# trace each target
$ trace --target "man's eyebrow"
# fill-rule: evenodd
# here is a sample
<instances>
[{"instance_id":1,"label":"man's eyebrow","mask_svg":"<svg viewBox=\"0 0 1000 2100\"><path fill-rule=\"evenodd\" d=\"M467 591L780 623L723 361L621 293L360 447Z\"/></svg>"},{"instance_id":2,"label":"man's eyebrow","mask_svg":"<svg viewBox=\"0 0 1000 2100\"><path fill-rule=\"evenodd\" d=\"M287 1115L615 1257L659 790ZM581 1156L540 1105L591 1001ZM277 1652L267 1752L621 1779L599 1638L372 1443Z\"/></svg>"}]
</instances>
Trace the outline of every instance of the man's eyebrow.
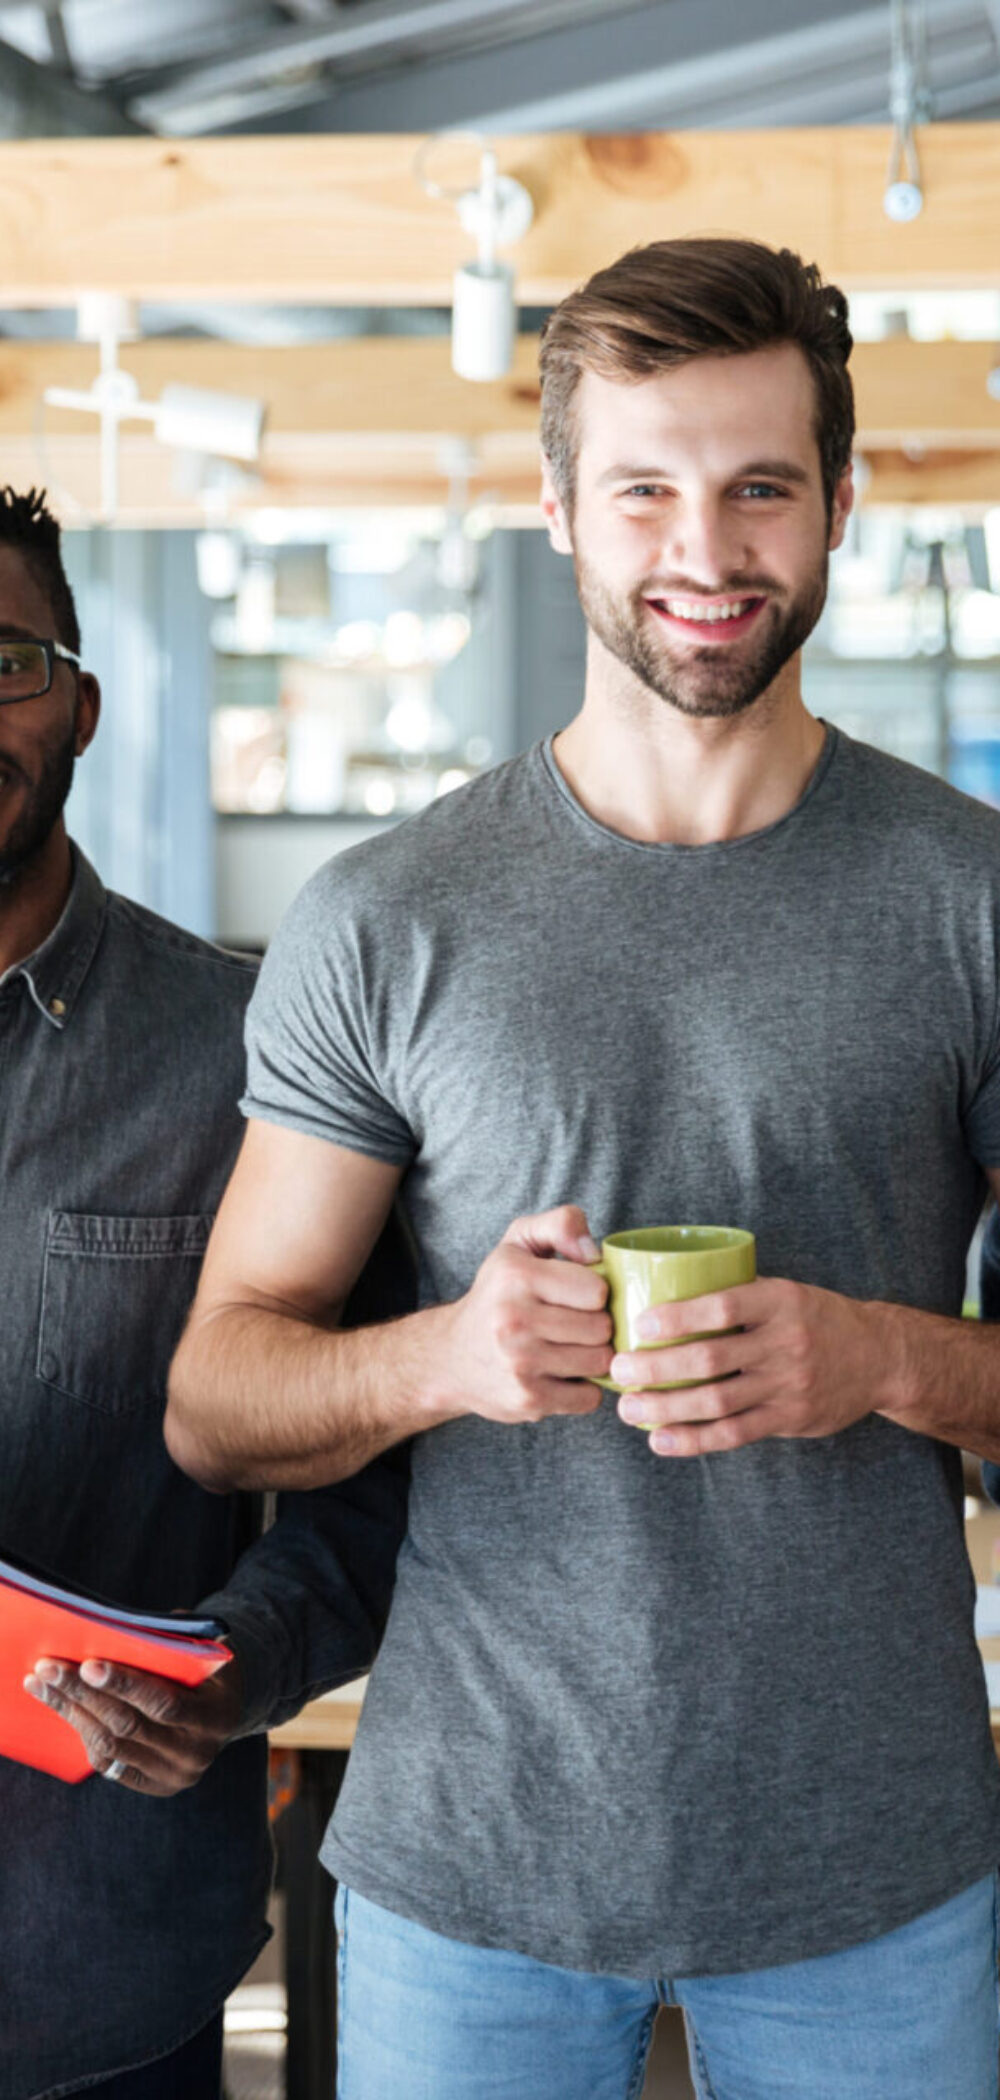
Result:
<instances>
[{"instance_id":1,"label":"man's eyebrow","mask_svg":"<svg viewBox=\"0 0 1000 2100\"><path fill-rule=\"evenodd\" d=\"M622 480L635 480L639 481L656 479L662 476L664 469L648 466L633 465L626 463L616 463L605 470L598 478L598 485L602 486Z\"/></svg>"},{"instance_id":2,"label":"man's eyebrow","mask_svg":"<svg viewBox=\"0 0 1000 2100\"><path fill-rule=\"evenodd\" d=\"M755 478L786 481L799 485L808 485L810 478L808 471L800 464L795 462L772 459L761 461L754 461L739 470L733 479L739 481Z\"/></svg>"},{"instance_id":3,"label":"man's eyebrow","mask_svg":"<svg viewBox=\"0 0 1000 2100\"><path fill-rule=\"evenodd\" d=\"M35 640L39 638L33 629L8 621L0 621L0 640Z\"/></svg>"},{"instance_id":4,"label":"man's eyebrow","mask_svg":"<svg viewBox=\"0 0 1000 2100\"><path fill-rule=\"evenodd\" d=\"M753 479L779 480L798 485L808 485L810 476L806 468L796 462L774 459L753 461L740 467L728 478L732 483ZM670 478L670 470L663 466L643 465L621 462L609 466L598 478L598 486L603 487L623 481L653 481Z\"/></svg>"}]
</instances>

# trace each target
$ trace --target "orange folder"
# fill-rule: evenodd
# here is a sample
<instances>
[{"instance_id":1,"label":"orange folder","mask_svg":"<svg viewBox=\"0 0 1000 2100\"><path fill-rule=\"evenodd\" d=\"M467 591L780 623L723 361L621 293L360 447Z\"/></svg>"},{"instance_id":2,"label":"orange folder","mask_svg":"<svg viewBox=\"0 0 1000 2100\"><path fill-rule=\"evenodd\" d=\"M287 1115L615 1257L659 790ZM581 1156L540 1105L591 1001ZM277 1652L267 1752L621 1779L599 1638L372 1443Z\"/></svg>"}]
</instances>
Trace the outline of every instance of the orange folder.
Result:
<instances>
[{"instance_id":1,"label":"orange folder","mask_svg":"<svg viewBox=\"0 0 1000 2100\"><path fill-rule=\"evenodd\" d=\"M26 1571L0 1561L0 1754L74 1783L93 1775L84 1744L71 1724L25 1691L22 1682L43 1655L76 1663L92 1658L118 1663L193 1686L213 1675L231 1658L231 1651L218 1636L224 1629L206 1620L207 1633L190 1630L200 1622L180 1620L173 1632L168 1619L117 1608L40 1581Z\"/></svg>"}]
</instances>

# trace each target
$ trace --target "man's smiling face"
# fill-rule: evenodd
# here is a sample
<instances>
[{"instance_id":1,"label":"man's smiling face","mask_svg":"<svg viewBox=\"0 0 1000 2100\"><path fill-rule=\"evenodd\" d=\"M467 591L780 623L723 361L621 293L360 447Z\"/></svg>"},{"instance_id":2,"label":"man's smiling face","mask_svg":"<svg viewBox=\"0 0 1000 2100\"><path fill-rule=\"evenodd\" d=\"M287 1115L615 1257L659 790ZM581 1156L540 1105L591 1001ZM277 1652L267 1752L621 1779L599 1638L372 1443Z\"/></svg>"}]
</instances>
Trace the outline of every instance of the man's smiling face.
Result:
<instances>
[{"instance_id":1,"label":"man's smiling face","mask_svg":"<svg viewBox=\"0 0 1000 2100\"><path fill-rule=\"evenodd\" d=\"M61 813L72 780L75 757L89 741L96 723L99 699L95 680L57 659L49 692L38 697L0 705L0 885L11 885L33 863L47 841ZM0 546L0 639L58 638L50 599L21 553L13 546Z\"/></svg>"},{"instance_id":2,"label":"man's smiling face","mask_svg":"<svg viewBox=\"0 0 1000 2100\"><path fill-rule=\"evenodd\" d=\"M814 628L825 602L829 551L840 544L850 507L850 474L838 484L831 518L827 516L815 428L815 390L806 358L794 343L744 354L699 357L647 379L620 384L584 370L573 401L579 440L573 518L559 502L546 467L543 503L555 546L573 556L584 615L597 642L648 690L690 717L739 715L768 690Z\"/></svg>"}]
</instances>

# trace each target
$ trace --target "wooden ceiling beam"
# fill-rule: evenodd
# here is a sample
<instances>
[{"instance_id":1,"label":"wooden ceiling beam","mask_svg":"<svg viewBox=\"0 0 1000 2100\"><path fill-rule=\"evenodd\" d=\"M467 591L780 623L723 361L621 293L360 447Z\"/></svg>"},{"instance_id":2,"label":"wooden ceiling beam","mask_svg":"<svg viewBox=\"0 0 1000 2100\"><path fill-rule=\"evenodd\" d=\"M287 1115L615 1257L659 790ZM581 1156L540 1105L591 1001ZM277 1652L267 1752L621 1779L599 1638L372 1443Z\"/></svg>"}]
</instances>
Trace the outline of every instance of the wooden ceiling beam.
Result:
<instances>
[{"instance_id":1,"label":"wooden ceiling beam","mask_svg":"<svg viewBox=\"0 0 1000 2100\"><path fill-rule=\"evenodd\" d=\"M446 338L352 338L276 349L166 337L123 346L120 362L135 377L145 400L155 399L168 383L253 395L268 403L267 449L291 436L396 439L404 446L446 436L517 451L534 469L538 422L537 341L519 338L514 371L507 379L490 385L465 383L452 373ZM889 450L917 446L947 450L1000 448L1000 402L988 392L987 377L1000 358L994 345L952 341L925 343L895 338L856 346L852 362L857 404L859 450ZM86 390L97 372L97 351L86 344L0 342L0 438L37 429L41 396L48 386ZM86 434L85 419L73 411L45 409L43 426L51 437Z\"/></svg>"},{"instance_id":2,"label":"wooden ceiling beam","mask_svg":"<svg viewBox=\"0 0 1000 2100\"><path fill-rule=\"evenodd\" d=\"M230 492L227 515L232 522L262 509L299 510L444 507L449 486L434 447L351 446L337 440L290 437L274 444L258 476L249 473ZM865 505L951 505L973 515L1000 504L1000 448L986 451L913 452L880 451L866 455L868 473L863 498ZM45 484L53 507L67 527L96 524L99 506L99 458L95 439L68 435L50 443L41 459L35 441L24 435L3 442L1 478L20 488ZM121 450L121 497L117 523L123 527L199 527L216 519L171 455L147 435L125 438ZM487 504L500 523L540 524L536 465L514 452L486 450L468 483L469 502Z\"/></svg>"},{"instance_id":3,"label":"wooden ceiling beam","mask_svg":"<svg viewBox=\"0 0 1000 2100\"><path fill-rule=\"evenodd\" d=\"M302 301L336 305L447 304L453 269L471 250L451 207L426 195L414 175L415 137L304 134L290 137L17 141L0 144L0 306L72 305L81 290L107 290L151 301ZM499 166L527 184L535 203L535 223L513 254L521 302L546 306L633 244L674 235L723 230L793 246L847 287L976 287L994 284L1000 201L1000 123L941 124L924 127L919 138L925 209L909 225L890 222L881 206L891 139L886 127L843 127L750 132L593 135L560 132L499 140ZM475 148L441 138L429 157L435 181L468 184L475 176Z\"/></svg>"}]
</instances>

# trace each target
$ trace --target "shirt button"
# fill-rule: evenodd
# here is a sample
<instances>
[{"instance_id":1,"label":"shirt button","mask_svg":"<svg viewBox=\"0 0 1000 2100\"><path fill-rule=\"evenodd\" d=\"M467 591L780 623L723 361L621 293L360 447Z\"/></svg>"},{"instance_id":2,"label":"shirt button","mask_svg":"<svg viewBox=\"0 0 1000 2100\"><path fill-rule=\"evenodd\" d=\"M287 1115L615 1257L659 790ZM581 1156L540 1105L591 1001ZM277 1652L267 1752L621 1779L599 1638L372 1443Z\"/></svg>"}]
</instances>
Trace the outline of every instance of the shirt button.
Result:
<instances>
[{"instance_id":1,"label":"shirt button","mask_svg":"<svg viewBox=\"0 0 1000 2100\"><path fill-rule=\"evenodd\" d=\"M58 1018L64 1016L66 1012L66 1003L61 997L52 997L48 1003L48 1010L51 1015Z\"/></svg>"},{"instance_id":2,"label":"shirt button","mask_svg":"<svg viewBox=\"0 0 1000 2100\"><path fill-rule=\"evenodd\" d=\"M42 1357L40 1365L41 1372L43 1377L50 1380L55 1378L59 1370L58 1359L50 1352L46 1352Z\"/></svg>"}]
</instances>

